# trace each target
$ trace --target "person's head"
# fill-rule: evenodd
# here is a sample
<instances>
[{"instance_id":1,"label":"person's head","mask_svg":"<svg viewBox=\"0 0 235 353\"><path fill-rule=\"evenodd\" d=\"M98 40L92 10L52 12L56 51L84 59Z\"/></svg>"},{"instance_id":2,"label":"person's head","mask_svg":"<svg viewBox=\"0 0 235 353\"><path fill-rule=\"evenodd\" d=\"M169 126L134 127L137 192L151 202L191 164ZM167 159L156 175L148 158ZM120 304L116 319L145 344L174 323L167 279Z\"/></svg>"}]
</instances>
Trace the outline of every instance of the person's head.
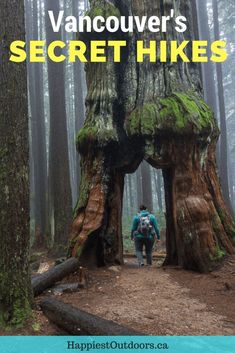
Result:
<instances>
[{"instance_id":1,"label":"person's head","mask_svg":"<svg viewBox=\"0 0 235 353\"><path fill-rule=\"evenodd\" d=\"M141 211L146 211L147 209L147 207L146 206L142 204L142 206L141 204L139 208L140 210Z\"/></svg>"}]
</instances>

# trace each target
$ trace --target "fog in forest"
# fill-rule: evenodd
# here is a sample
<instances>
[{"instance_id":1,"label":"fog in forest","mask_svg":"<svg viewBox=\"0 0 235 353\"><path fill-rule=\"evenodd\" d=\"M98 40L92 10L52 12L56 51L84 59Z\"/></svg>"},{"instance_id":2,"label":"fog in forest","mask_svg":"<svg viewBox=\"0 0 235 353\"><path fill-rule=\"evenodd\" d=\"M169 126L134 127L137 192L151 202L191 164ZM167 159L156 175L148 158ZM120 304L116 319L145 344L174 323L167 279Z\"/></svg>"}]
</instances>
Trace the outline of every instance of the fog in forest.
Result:
<instances>
[{"instance_id":1,"label":"fog in forest","mask_svg":"<svg viewBox=\"0 0 235 353\"><path fill-rule=\"evenodd\" d=\"M76 150L76 137L84 122L85 116L86 83L84 65L79 62L73 64L66 61L58 64L49 61L44 64L38 63L28 64L28 71L30 131L30 180L31 190L30 195L31 241L32 245L52 247L57 244L61 246L66 244L72 221L73 213L79 194L80 173L79 156ZM223 65L210 62L202 65L201 72L206 102L213 108L221 130L221 136L218 144L217 153L218 169L225 199L230 208L235 209L235 71L235 0L213 1L198 0L198 29L198 39L210 41L221 39L227 42L228 59ZM126 174L123 205L123 238L126 251L131 249L130 230L133 215L137 213L139 205L143 203L157 216L161 229L165 230L165 208L164 185L161 170L156 170L144 161L134 174ZM89 6L88 1L80 0L63 0L59 2L52 0L45 1L26 0L26 19L27 41L47 38L47 41L59 40L68 41L72 39L76 39L76 35L67 33L62 26L61 32L55 34L45 14L49 8L56 12L60 9L64 10L66 16L73 15L77 17L85 13Z\"/></svg>"}]
</instances>

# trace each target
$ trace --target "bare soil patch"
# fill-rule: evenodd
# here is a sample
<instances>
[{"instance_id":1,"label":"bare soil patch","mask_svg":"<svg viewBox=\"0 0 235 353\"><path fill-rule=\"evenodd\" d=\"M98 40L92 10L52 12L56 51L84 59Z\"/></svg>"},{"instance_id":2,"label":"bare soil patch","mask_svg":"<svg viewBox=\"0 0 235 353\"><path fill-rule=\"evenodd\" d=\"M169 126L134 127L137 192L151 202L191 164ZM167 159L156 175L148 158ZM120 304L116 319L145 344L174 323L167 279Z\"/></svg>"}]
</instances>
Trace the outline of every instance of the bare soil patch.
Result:
<instances>
[{"instance_id":1,"label":"bare soil patch","mask_svg":"<svg viewBox=\"0 0 235 353\"><path fill-rule=\"evenodd\" d=\"M231 257L227 260L222 268L215 272L204 275L175 268L166 268L160 267L160 260L151 267L138 268L135 259L128 257L125 261L125 265L91 270L88 271L87 288L75 293L58 294L56 298L79 308L102 317L130 327L149 335L235 335L235 257ZM0 332L1 335L61 335L66 334L50 323L37 306L33 318L24 329L19 329L12 332ZM74 283L79 280L76 273L66 278L64 282ZM42 296L54 295L49 291ZM35 302L40 303L40 296Z\"/></svg>"}]
</instances>

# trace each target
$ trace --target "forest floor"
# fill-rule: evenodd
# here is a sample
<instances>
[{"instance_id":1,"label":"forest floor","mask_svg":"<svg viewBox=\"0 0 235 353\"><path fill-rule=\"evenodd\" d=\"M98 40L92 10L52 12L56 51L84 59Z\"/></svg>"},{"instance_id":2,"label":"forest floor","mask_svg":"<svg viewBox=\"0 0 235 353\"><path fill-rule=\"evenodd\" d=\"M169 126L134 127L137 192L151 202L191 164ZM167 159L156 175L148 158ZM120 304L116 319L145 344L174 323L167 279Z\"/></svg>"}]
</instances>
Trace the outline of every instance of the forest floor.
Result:
<instances>
[{"instance_id":1,"label":"forest floor","mask_svg":"<svg viewBox=\"0 0 235 353\"><path fill-rule=\"evenodd\" d=\"M219 270L209 274L201 274L190 272L177 268L162 268L160 259L151 267L138 268L134 258L126 258L124 265L92 270L88 272L87 288L74 293L68 293L56 296L58 299L91 313L135 329L148 335L235 335L235 256L229 258ZM41 311L38 309L34 311L34 318L29 323L27 327L7 334L24 335L61 335L65 334L47 320ZM64 282L75 283L78 279L78 274L72 274ZM53 295L51 291L47 291L43 296ZM41 297L37 298L37 303L40 302Z\"/></svg>"}]
</instances>

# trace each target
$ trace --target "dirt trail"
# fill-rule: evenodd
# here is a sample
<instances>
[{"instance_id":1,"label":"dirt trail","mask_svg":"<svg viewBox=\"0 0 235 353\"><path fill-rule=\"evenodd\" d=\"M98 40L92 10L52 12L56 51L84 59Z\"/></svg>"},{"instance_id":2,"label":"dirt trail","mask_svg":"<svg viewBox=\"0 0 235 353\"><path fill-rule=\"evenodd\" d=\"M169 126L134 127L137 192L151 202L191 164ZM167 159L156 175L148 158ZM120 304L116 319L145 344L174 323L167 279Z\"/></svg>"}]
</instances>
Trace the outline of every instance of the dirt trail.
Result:
<instances>
[{"instance_id":1,"label":"dirt trail","mask_svg":"<svg viewBox=\"0 0 235 353\"><path fill-rule=\"evenodd\" d=\"M227 260L221 269L210 274L201 274L190 272L175 268L161 268L159 262L152 267L137 268L135 259L126 259L125 266L88 270L88 288L78 292L59 295L56 298L89 312L125 325L150 335L235 335L235 256ZM25 328L13 332L7 332L8 335L59 335L64 334L57 327L50 323L37 306L39 310L35 310L33 318ZM74 283L78 281L78 274L73 274L63 281ZM52 295L51 289L40 297ZM36 299L39 304L41 298ZM7 334L0 331L0 335ZM49 265L54 265L52 260Z\"/></svg>"},{"instance_id":2,"label":"dirt trail","mask_svg":"<svg viewBox=\"0 0 235 353\"><path fill-rule=\"evenodd\" d=\"M79 293L61 295L61 299L87 311L134 328L151 335L235 335L235 286L230 282L234 279L235 259L231 259L221 270L209 275L201 275L180 270L159 268L155 266L138 269L134 259L128 259L124 267L112 267L108 269L100 269L90 273L90 281L91 285L89 289Z\"/></svg>"}]
</instances>

